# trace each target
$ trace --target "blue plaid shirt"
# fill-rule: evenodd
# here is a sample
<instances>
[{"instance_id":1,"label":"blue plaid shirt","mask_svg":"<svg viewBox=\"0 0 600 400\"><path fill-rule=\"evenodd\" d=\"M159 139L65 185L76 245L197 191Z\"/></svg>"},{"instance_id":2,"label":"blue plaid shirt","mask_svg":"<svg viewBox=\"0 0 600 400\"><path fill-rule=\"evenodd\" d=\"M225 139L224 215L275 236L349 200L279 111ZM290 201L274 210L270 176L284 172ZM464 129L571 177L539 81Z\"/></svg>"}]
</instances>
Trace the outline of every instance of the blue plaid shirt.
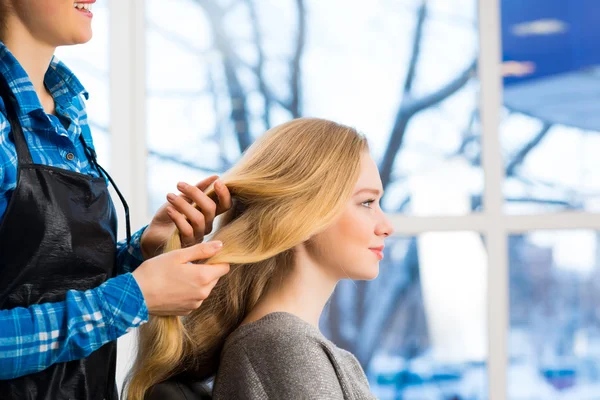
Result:
<instances>
[{"instance_id":1,"label":"blue plaid shirt","mask_svg":"<svg viewBox=\"0 0 600 400\"><path fill-rule=\"evenodd\" d=\"M133 234L130 246L121 241L117 245L117 267L120 275L91 290L85 291L69 291L65 301L0 311L0 379L10 379L43 370L53 364L83 358L107 343L114 340L148 320L148 311L141 291L131 273L143 260L140 248L142 230ZM7 80L16 97L23 131L30 150L33 162L61 168L98 177L98 172L89 164L78 136L82 135L88 145L93 147L84 101L89 96L73 73L54 57L45 76L45 84L55 100L56 113L68 121L67 130L56 116L46 114L27 74L4 44L0 41L0 72ZM17 159L15 145L9 138L10 127L6 117L4 102L0 98L0 224L3 219L9 201L17 183ZM76 155L70 162L65 156L70 153Z\"/></svg>"}]
</instances>

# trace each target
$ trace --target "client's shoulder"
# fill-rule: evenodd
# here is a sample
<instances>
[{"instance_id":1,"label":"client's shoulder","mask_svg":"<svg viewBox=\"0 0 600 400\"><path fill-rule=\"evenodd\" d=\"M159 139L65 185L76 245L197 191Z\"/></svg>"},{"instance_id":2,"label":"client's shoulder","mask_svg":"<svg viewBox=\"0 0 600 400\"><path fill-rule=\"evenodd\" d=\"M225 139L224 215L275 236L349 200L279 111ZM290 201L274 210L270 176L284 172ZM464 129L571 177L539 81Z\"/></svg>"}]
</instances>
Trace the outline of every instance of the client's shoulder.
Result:
<instances>
[{"instance_id":1,"label":"client's shoulder","mask_svg":"<svg viewBox=\"0 0 600 400\"><path fill-rule=\"evenodd\" d=\"M291 314L283 313L273 313L237 329L228 339L221 357L218 374L215 383L216 399L241 398L321 398L334 399L343 398L343 392L336 369L339 365L334 345L322 336L318 328Z\"/></svg>"},{"instance_id":2,"label":"client's shoulder","mask_svg":"<svg viewBox=\"0 0 600 400\"><path fill-rule=\"evenodd\" d=\"M228 339L229 344L243 341L276 343L282 341L296 340L303 338L321 339L323 337L318 329L294 314L283 312L273 312L255 321L241 326L232 333Z\"/></svg>"},{"instance_id":3,"label":"client's shoulder","mask_svg":"<svg viewBox=\"0 0 600 400\"><path fill-rule=\"evenodd\" d=\"M225 346L225 350L232 349L244 349L244 353L264 352L276 352L279 350L293 351L295 349L303 349L307 347L319 347L328 346L329 342L320 332L317 328L295 315L284 312L275 312L265 316L260 319L242 326L232 333L228 339Z\"/></svg>"}]
</instances>

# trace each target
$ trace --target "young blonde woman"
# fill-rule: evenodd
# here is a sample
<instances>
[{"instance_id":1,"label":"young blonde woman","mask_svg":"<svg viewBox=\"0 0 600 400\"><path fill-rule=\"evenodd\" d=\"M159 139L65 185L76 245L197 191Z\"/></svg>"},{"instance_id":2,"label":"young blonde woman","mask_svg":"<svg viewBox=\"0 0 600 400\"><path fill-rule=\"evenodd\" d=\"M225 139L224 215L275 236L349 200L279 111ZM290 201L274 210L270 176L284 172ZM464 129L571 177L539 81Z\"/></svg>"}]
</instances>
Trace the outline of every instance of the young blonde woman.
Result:
<instances>
[{"instance_id":1,"label":"young blonde woman","mask_svg":"<svg viewBox=\"0 0 600 400\"><path fill-rule=\"evenodd\" d=\"M222 251L204 262L208 264L230 263L230 273L221 278L201 307L183 319L175 317L156 317L140 328L139 352L127 390L128 400L151 399L201 399L204 393L200 383L216 376L212 397L216 399L372 399L364 372L353 355L337 347L320 333L318 325L319 318L338 281L342 279L369 280L377 276L385 240L393 231L379 204L382 193L382 186L376 165L369 154L366 139L353 129L330 121L318 119L297 119L271 129L249 149L240 162L222 178L233 198L233 206L224 216L213 238L223 242ZM180 248L178 235L175 231L166 249L173 250ZM216 196L209 188L208 197Z\"/></svg>"}]
</instances>

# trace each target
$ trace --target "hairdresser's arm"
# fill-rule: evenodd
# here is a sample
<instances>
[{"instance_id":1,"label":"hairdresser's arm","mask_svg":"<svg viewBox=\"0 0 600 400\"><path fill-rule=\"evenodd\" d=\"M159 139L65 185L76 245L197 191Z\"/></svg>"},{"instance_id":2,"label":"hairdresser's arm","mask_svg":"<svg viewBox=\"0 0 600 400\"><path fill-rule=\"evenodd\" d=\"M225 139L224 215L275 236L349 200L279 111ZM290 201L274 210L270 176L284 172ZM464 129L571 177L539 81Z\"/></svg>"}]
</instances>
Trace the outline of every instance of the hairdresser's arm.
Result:
<instances>
[{"instance_id":1,"label":"hairdresser's arm","mask_svg":"<svg viewBox=\"0 0 600 400\"><path fill-rule=\"evenodd\" d=\"M208 242L164 254L143 263L133 274L129 273L110 279L99 287L85 291L69 291L64 302L38 304L25 308L20 307L8 310L0 310L0 379L11 379L43 370L56 363L84 358L105 344L114 340L148 320L148 314L161 315L186 315L199 307L222 275L229 271L229 266L224 264L208 265L190 264L194 261L207 259L216 254L221 247L220 243Z\"/></svg>"},{"instance_id":2,"label":"hairdresser's arm","mask_svg":"<svg viewBox=\"0 0 600 400\"><path fill-rule=\"evenodd\" d=\"M0 310L0 379L11 379L43 370L54 364L83 358L107 343L116 339L130 329L134 328L147 321L148 313L140 288L131 274L126 274L109 280L97 288L86 291L69 291L64 302L38 304L25 308L20 307L8 310Z\"/></svg>"},{"instance_id":3,"label":"hairdresser's arm","mask_svg":"<svg viewBox=\"0 0 600 400\"><path fill-rule=\"evenodd\" d=\"M147 228L147 226L131 235L131 242L128 244L126 240L121 241L117 243L116 258L117 274L119 275L135 271L143 262L144 258L141 249L141 238L144 232Z\"/></svg>"}]
</instances>

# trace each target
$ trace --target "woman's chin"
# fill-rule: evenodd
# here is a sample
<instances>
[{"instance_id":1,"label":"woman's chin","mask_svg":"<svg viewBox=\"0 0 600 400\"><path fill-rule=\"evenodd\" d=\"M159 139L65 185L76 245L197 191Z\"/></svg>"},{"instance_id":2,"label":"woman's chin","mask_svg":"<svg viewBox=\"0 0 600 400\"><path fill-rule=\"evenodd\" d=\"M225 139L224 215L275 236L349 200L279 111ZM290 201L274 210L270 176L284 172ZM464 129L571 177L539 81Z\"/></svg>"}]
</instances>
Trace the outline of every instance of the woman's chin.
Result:
<instances>
[{"instance_id":1,"label":"woman's chin","mask_svg":"<svg viewBox=\"0 0 600 400\"><path fill-rule=\"evenodd\" d=\"M379 274L379 263L378 263L374 265L370 265L369 267L362 270L358 273L357 272L356 277L353 277L353 280L371 281L377 278Z\"/></svg>"},{"instance_id":2,"label":"woman's chin","mask_svg":"<svg viewBox=\"0 0 600 400\"><path fill-rule=\"evenodd\" d=\"M88 42L92 39L93 35L91 26L87 26L84 24L78 24L80 25L73 29L72 28L70 32L63 35L62 38L63 43L58 44L59 46L66 45L77 45L84 44Z\"/></svg>"}]
</instances>

